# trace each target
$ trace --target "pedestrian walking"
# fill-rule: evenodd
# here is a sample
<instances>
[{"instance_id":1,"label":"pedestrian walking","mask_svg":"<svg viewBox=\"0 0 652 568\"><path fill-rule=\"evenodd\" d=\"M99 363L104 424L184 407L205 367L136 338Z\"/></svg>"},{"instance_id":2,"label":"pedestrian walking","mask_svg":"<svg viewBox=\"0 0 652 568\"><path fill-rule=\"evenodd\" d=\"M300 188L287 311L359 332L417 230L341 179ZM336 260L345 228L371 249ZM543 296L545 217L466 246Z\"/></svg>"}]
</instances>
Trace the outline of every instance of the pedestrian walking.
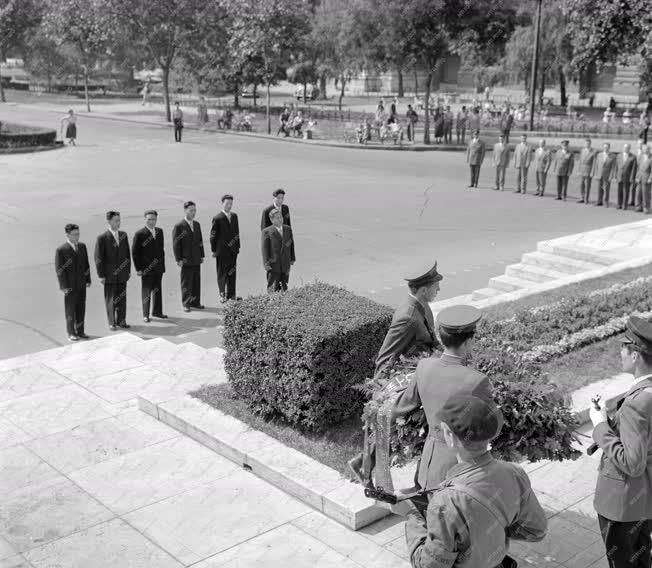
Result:
<instances>
[{"instance_id":1,"label":"pedestrian walking","mask_svg":"<svg viewBox=\"0 0 652 568\"><path fill-rule=\"evenodd\" d=\"M466 157L467 155L467 163L470 168L470 183L469 188L477 187L480 170L485 154L485 144L479 137L479 130L474 130L472 139L468 142Z\"/></svg>"},{"instance_id":2,"label":"pedestrian walking","mask_svg":"<svg viewBox=\"0 0 652 568\"><path fill-rule=\"evenodd\" d=\"M205 309L200 300L201 294L201 266L205 256L200 222L195 221L196 211L196 204L192 201L186 201L184 205L184 218L174 226L172 234L172 243L175 260L180 268L180 277L182 304L185 312L189 312L193 309Z\"/></svg>"},{"instance_id":3,"label":"pedestrian walking","mask_svg":"<svg viewBox=\"0 0 652 568\"><path fill-rule=\"evenodd\" d=\"M634 191L635 186L636 170L637 165L636 156L630 152L631 145L627 143L623 145L623 152L619 153L616 165L616 180L618 184L617 209L627 209L630 202L630 190Z\"/></svg>"},{"instance_id":4,"label":"pedestrian walking","mask_svg":"<svg viewBox=\"0 0 652 568\"><path fill-rule=\"evenodd\" d=\"M279 210L274 209L268 214L272 225L264 229L261 234L261 244L263 264L267 275L267 287L268 293L279 291L286 291L288 287L290 268L296 262L295 247L291 226L283 224L283 216Z\"/></svg>"},{"instance_id":5,"label":"pedestrian walking","mask_svg":"<svg viewBox=\"0 0 652 568\"><path fill-rule=\"evenodd\" d=\"M509 147L505 143L505 137L502 133L499 137L499 141L493 146L493 161L496 171L495 185L494 190L504 190L506 168L509 165L510 155Z\"/></svg>"},{"instance_id":6,"label":"pedestrian walking","mask_svg":"<svg viewBox=\"0 0 652 568\"><path fill-rule=\"evenodd\" d=\"M226 194L221 197L222 209L213 219L210 240L212 255L216 261L217 282L221 303L237 299L236 292L236 279L237 259L240 249L239 223L237 214L232 209L234 197L230 194Z\"/></svg>"},{"instance_id":7,"label":"pedestrian walking","mask_svg":"<svg viewBox=\"0 0 652 568\"><path fill-rule=\"evenodd\" d=\"M519 193L526 194L528 172L532 157L531 149L527 141L527 136L523 133L520 143L515 146L513 162L517 175L515 193Z\"/></svg>"},{"instance_id":8,"label":"pedestrian walking","mask_svg":"<svg viewBox=\"0 0 652 568\"><path fill-rule=\"evenodd\" d=\"M406 113L407 130L407 134L408 140L414 142L416 137L415 136L415 132L416 124L418 121L418 114L413 108L411 104L408 104L408 109Z\"/></svg>"},{"instance_id":9,"label":"pedestrian walking","mask_svg":"<svg viewBox=\"0 0 652 568\"><path fill-rule=\"evenodd\" d=\"M175 142L182 142L182 131L184 127L183 116L183 112L180 107L179 102L175 102L175 108L173 112L173 120L174 130Z\"/></svg>"},{"instance_id":10,"label":"pedestrian walking","mask_svg":"<svg viewBox=\"0 0 652 568\"><path fill-rule=\"evenodd\" d=\"M104 288L104 297L109 329L114 331L120 328L127 329L131 327L126 322L127 292L127 282L130 278L131 264L130 249L127 234L120 230L121 219L119 211L110 211L105 215L109 226L108 230L97 237L94 256L98 276Z\"/></svg>"},{"instance_id":11,"label":"pedestrian walking","mask_svg":"<svg viewBox=\"0 0 652 568\"><path fill-rule=\"evenodd\" d=\"M566 201L568 184L569 178L573 171L574 166L574 162L572 154L569 150L569 141L564 139L561 143L561 147L557 151L554 158L554 172L557 178L557 200L562 200Z\"/></svg>"},{"instance_id":12,"label":"pedestrian walking","mask_svg":"<svg viewBox=\"0 0 652 568\"><path fill-rule=\"evenodd\" d=\"M535 196L543 196L545 191L546 181L547 176L552 160L551 152L546 147L546 143L544 139L540 139L538 147L534 155L534 161L536 181L536 189Z\"/></svg>"},{"instance_id":13,"label":"pedestrian walking","mask_svg":"<svg viewBox=\"0 0 652 568\"><path fill-rule=\"evenodd\" d=\"M494 459L487 444L499 434L503 421L502 413L493 402L468 394L458 394L445 399L436 423L448 450L455 456L455 462L444 482L431 493L425 516L410 499L400 501L391 507L394 513L406 517L405 535L408 553L412 566L420 568L432 567L487 568L516 566L516 561L507 554L511 539L538 542L545 537L547 529L546 515L531 487L530 479L520 465Z\"/></svg>"},{"instance_id":14,"label":"pedestrian walking","mask_svg":"<svg viewBox=\"0 0 652 568\"><path fill-rule=\"evenodd\" d=\"M61 133L62 139L67 140L69 145L76 146L77 130L77 117L74 112L73 109L69 109L68 113L60 119L61 127Z\"/></svg>"},{"instance_id":15,"label":"pedestrian walking","mask_svg":"<svg viewBox=\"0 0 652 568\"><path fill-rule=\"evenodd\" d=\"M148 103L148 100L151 89L151 80L149 77L143 86L141 92L142 97L142 101L141 105L145 107Z\"/></svg>"},{"instance_id":16,"label":"pedestrian walking","mask_svg":"<svg viewBox=\"0 0 652 568\"><path fill-rule=\"evenodd\" d=\"M78 225L70 223L65 226L66 242L57 248L55 254L55 269L60 289L64 295L64 308L67 334L70 341L77 341L81 339L88 339L84 329L85 324L86 290L91 284L90 268L87 251L85 244L79 241L80 237L80 230Z\"/></svg>"},{"instance_id":17,"label":"pedestrian walking","mask_svg":"<svg viewBox=\"0 0 652 568\"><path fill-rule=\"evenodd\" d=\"M165 272L165 251L163 230L157 226L158 214L156 210L149 210L144 213L145 226L134 234L132 246L132 256L137 275L141 277L141 294L143 321L149 324L151 316L166 320L168 316L163 313L162 277Z\"/></svg>"},{"instance_id":18,"label":"pedestrian walking","mask_svg":"<svg viewBox=\"0 0 652 568\"><path fill-rule=\"evenodd\" d=\"M629 316L620 355L624 372L634 376L635 382L617 403L615 414L609 419L605 405L599 410L592 406L590 410L590 418L594 427L592 435L594 442L602 451L594 499L594 504L610 568L649 568L651 564L652 500L652 462L649 458L652 453L652 323L635 316Z\"/></svg>"},{"instance_id":19,"label":"pedestrian walking","mask_svg":"<svg viewBox=\"0 0 652 568\"><path fill-rule=\"evenodd\" d=\"M593 161L595 157L595 152L591 146L591 139L586 137L584 147L580 152L578 160L578 165L577 172L580 177L580 192L581 196L577 203L589 204L589 199L592 179L591 175L593 167Z\"/></svg>"},{"instance_id":20,"label":"pedestrian walking","mask_svg":"<svg viewBox=\"0 0 652 568\"><path fill-rule=\"evenodd\" d=\"M592 177L598 184L598 198L595 205L609 207L609 198L611 182L616 178L616 157L610 151L610 143L604 143L602 152L596 154L593 164Z\"/></svg>"}]
</instances>

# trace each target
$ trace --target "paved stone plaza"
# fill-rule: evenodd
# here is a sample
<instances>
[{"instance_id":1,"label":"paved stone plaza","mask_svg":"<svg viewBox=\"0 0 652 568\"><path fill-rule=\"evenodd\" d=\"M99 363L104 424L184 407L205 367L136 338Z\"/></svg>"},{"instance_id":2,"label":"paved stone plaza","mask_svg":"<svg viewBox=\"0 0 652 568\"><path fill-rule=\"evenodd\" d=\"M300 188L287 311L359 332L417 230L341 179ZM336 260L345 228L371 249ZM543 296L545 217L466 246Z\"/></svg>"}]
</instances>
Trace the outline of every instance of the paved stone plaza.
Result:
<instances>
[{"instance_id":1,"label":"paved stone plaza","mask_svg":"<svg viewBox=\"0 0 652 568\"><path fill-rule=\"evenodd\" d=\"M181 216L181 203L188 198L198 202L198 216L207 242L211 218L219 210L219 197L226 192L235 193L243 244L238 266L238 290L241 295L264 291L264 272L261 266L259 236L260 211L270 201L273 188L284 186L292 213L298 259L291 275L291 284L322 279L394 306L406 292L401 285L405 270L437 260L445 278L439 300L480 289L543 239L641 219L637 214L515 194L490 191L494 173L488 159L482 170L480 190L469 190L463 153L362 151L351 148L327 148L186 130L183 144L174 144L171 129L85 117L79 120L79 147L34 154L0 156L1 217L0 236L5 244L0 253L3 293L0 299L0 358L52 347L66 342L62 296L57 287L53 265L54 248L64 240L63 224L77 221L91 253L97 235L105 229L104 211L114 208L122 212L123 228L131 236L142 224L142 211L153 207L159 211L159 225L165 230L168 253L167 272L163 282L165 310L172 317L164 324L143 325L139 308L140 284L134 274L128 288L128 320L142 337L169 336L214 326L220 317L213 308L198 318L188 318L180 309L178 269L172 261L170 235L172 226ZM57 113L38 101L29 108L7 105L0 108L0 119L55 127L68 104L62 102ZM108 333L99 283L94 273L87 304L87 332L96 337ZM210 309L218 303L213 260L207 257L202 273L203 301ZM110 105L102 105L97 111L110 112ZM571 195L577 190L572 179Z\"/></svg>"}]
</instances>

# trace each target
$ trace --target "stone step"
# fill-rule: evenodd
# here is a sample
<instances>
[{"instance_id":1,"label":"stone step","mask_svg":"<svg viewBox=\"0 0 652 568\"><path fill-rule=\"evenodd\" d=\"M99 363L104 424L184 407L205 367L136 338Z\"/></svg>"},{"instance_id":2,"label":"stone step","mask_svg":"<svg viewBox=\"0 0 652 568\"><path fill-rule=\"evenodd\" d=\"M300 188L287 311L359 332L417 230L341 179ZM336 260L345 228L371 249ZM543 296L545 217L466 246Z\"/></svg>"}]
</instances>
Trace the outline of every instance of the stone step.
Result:
<instances>
[{"instance_id":1,"label":"stone step","mask_svg":"<svg viewBox=\"0 0 652 568\"><path fill-rule=\"evenodd\" d=\"M163 338L157 338L146 340L139 344L128 345L122 349L124 353L140 361L144 364L149 364L155 361L165 360L174 356L174 349L178 346Z\"/></svg>"},{"instance_id":2,"label":"stone step","mask_svg":"<svg viewBox=\"0 0 652 568\"><path fill-rule=\"evenodd\" d=\"M535 283L542 283L551 281L566 277L569 275L563 272L546 268L539 265L518 263L506 267L505 275L525 280L529 280Z\"/></svg>"},{"instance_id":3,"label":"stone step","mask_svg":"<svg viewBox=\"0 0 652 568\"><path fill-rule=\"evenodd\" d=\"M531 281L504 275L502 276L494 277L489 280L489 287L494 288L497 290L505 292L509 292L533 287L535 284Z\"/></svg>"},{"instance_id":4,"label":"stone step","mask_svg":"<svg viewBox=\"0 0 652 568\"><path fill-rule=\"evenodd\" d=\"M535 265L569 274L577 274L582 272L586 272L602 268L602 265L585 261L538 251L522 254L522 264Z\"/></svg>"},{"instance_id":5,"label":"stone step","mask_svg":"<svg viewBox=\"0 0 652 568\"><path fill-rule=\"evenodd\" d=\"M592 263L604 266L609 266L623 260L617 256L596 248L578 245L567 246L555 244L548 242L540 242L537 246L538 251Z\"/></svg>"},{"instance_id":6,"label":"stone step","mask_svg":"<svg viewBox=\"0 0 652 568\"><path fill-rule=\"evenodd\" d=\"M198 330L186 333L176 336L168 338L168 341L175 343L190 342L205 348L208 349L214 347L218 347L222 345L223 327L221 326L211 328Z\"/></svg>"},{"instance_id":7,"label":"stone step","mask_svg":"<svg viewBox=\"0 0 652 568\"><path fill-rule=\"evenodd\" d=\"M501 294L505 292L492 288L484 288L473 291L471 297L473 301L478 301L492 298Z\"/></svg>"}]
</instances>

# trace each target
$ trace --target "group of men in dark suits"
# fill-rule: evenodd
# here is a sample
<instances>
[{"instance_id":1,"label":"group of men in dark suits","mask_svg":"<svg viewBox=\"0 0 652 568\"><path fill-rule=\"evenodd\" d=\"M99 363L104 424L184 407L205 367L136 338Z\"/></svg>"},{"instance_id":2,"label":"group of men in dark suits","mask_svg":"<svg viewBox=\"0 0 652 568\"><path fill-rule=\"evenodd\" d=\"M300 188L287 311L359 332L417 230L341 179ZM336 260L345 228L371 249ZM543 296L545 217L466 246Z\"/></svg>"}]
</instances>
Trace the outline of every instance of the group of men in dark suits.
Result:
<instances>
[{"instance_id":1,"label":"group of men in dark suits","mask_svg":"<svg viewBox=\"0 0 652 568\"><path fill-rule=\"evenodd\" d=\"M649 214L651 210L652 176L652 149L640 140L637 152L632 154L630 144L624 144L623 151L616 154L611 152L609 143L605 143L601 152L595 151L591 146L590 138L585 139L584 147L575 160L566 139L555 152L548 149L545 140L541 139L536 150L527 142L527 136L523 134L520 141L512 151L507 144L505 135L501 134L493 149L493 164L495 168L495 190L504 190L506 171L511 162L516 172L516 193L526 194L528 173L531 166L535 169L536 187L535 196L544 196L547 176L551 169L557 179L557 200L566 200L569 178L575 172L580 178L580 198L578 202L589 204L592 181L598 186L598 195L595 205L609 207L611 183L617 183L617 209L626 209L636 207L636 211ZM479 174L486 152L485 144L475 130L467 148L467 160L470 170L470 188L477 187Z\"/></svg>"},{"instance_id":2,"label":"group of men in dark suits","mask_svg":"<svg viewBox=\"0 0 652 568\"><path fill-rule=\"evenodd\" d=\"M135 233L131 248L126 232L120 230L120 213L116 210L107 212L108 229L97 237L94 255L96 270L103 287L109 330L130 328L126 321L127 283L131 275L132 258L137 275L141 277L143 317L144 323L149 323L152 317L164 319L162 296L162 277L166 270L165 261L164 232L156 226L158 215L154 209L144 212L144 226ZM79 241L80 231L77 224L65 225L66 242L56 249L55 268L60 288L64 294L64 304L68 337L72 341L88 338L84 330L86 288L91 285L90 268L86 246ZM261 222L261 247L264 267L266 271L268 292L287 290L290 268L296 260L289 208L283 202L285 190L279 188L273 192L274 202L264 209ZM172 248L180 273L182 304L185 312L204 309L201 303L201 266L205 257L201 226L196 220L196 203L187 200L184 204L184 218L175 225L172 232ZM238 216L232 210L234 196L227 194L221 198L222 210L213 218L210 239L211 252L216 262L217 281L221 301L236 300L236 275L237 257L240 251L240 238Z\"/></svg>"}]
</instances>

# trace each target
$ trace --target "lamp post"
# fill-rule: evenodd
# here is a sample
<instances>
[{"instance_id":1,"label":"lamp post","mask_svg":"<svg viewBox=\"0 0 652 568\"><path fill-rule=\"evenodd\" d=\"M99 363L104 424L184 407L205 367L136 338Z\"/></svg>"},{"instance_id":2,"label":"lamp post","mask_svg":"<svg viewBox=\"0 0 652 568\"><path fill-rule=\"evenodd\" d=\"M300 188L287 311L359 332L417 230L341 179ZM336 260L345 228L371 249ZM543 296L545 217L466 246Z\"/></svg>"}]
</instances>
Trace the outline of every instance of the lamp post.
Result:
<instances>
[{"instance_id":1,"label":"lamp post","mask_svg":"<svg viewBox=\"0 0 652 568\"><path fill-rule=\"evenodd\" d=\"M538 65L540 38L540 25L542 6L542 0L537 0L537 10L535 26L535 39L531 72L530 91L529 125L529 130L532 131L534 127L534 116L535 100L536 82L538 70Z\"/></svg>"}]
</instances>

